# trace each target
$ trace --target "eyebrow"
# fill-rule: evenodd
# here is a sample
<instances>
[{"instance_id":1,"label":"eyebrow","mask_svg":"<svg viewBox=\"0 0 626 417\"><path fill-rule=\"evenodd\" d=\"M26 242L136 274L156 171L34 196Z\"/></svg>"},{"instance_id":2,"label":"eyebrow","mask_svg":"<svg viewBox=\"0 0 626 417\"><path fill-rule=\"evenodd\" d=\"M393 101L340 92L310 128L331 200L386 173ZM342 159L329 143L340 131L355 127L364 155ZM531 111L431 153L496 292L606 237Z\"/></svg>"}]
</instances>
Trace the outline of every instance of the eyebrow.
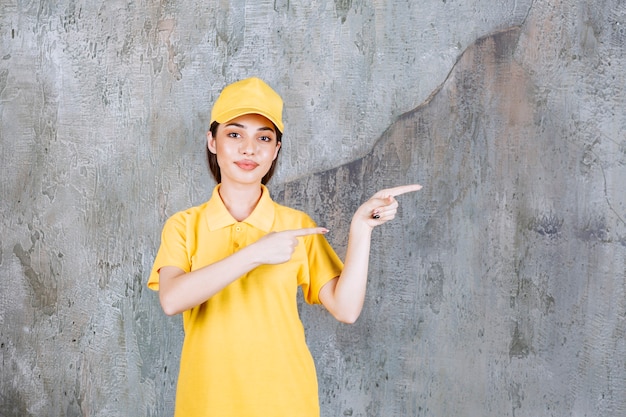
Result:
<instances>
[{"instance_id":1,"label":"eyebrow","mask_svg":"<svg viewBox=\"0 0 626 417\"><path fill-rule=\"evenodd\" d=\"M263 126L256 130L259 131L270 131L275 133L275 130L271 127L267 126ZM245 125L238 123L230 123L225 126L232 126L241 128L245 128Z\"/></svg>"}]
</instances>

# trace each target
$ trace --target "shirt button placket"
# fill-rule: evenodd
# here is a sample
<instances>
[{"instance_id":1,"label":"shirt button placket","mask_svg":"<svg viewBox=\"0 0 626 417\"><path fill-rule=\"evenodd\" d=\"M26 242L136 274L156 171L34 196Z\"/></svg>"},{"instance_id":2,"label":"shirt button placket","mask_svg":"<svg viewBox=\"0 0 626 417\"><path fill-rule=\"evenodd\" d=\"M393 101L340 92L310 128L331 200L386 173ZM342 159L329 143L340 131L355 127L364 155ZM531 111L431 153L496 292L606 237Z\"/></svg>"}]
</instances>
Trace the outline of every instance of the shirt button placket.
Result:
<instances>
[{"instance_id":1,"label":"shirt button placket","mask_svg":"<svg viewBox=\"0 0 626 417\"><path fill-rule=\"evenodd\" d=\"M242 234L243 228L241 224L236 224L234 228L235 234L234 232L233 245L234 249L237 250L243 245L241 245L242 239Z\"/></svg>"}]
</instances>

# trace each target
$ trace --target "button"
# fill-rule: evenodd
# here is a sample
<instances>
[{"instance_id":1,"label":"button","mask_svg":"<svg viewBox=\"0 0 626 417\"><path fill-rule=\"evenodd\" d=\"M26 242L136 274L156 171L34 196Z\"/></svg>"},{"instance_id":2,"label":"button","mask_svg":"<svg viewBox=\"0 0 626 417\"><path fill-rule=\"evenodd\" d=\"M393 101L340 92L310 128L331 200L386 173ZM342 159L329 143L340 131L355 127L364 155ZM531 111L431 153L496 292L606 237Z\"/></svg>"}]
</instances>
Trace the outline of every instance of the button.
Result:
<instances>
[{"instance_id":1,"label":"button","mask_svg":"<svg viewBox=\"0 0 626 417\"><path fill-rule=\"evenodd\" d=\"M242 227L240 226L236 226L235 229L238 233L239 232L242 230Z\"/></svg>"}]
</instances>

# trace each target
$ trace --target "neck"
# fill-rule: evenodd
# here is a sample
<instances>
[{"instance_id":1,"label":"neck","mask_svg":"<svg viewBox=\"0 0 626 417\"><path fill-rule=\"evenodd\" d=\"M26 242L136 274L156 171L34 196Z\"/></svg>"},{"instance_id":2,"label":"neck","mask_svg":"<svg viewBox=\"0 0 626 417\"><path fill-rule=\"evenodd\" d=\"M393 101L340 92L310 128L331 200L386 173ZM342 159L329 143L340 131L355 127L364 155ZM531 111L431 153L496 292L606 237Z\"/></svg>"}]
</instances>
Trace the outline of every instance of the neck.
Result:
<instances>
[{"instance_id":1,"label":"neck","mask_svg":"<svg viewBox=\"0 0 626 417\"><path fill-rule=\"evenodd\" d=\"M260 184L239 184L235 185L224 182L220 184L219 194L225 206L231 215L238 221L242 221L250 216L257 204L262 194L262 189Z\"/></svg>"}]
</instances>

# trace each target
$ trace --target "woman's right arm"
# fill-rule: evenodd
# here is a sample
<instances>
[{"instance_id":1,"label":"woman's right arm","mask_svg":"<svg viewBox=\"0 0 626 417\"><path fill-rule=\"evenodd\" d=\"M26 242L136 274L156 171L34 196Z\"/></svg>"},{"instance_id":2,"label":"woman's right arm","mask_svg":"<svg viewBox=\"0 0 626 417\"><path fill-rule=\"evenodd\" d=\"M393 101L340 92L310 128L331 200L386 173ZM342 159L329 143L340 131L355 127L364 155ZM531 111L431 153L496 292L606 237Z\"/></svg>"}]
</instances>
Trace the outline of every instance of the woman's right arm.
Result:
<instances>
[{"instance_id":1,"label":"woman's right arm","mask_svg":"<svg viewBox=\"0 0 626 417\"><path fill-rule=\"evenodd\" d=\"M290 259L298 242L297 237L313 234L326 233L327 229L320 227L315 227L271 233L267 234L256 242L219 261L199 269L186 273L178 267L170 266L162 266L159 271L159 298L163 311L168 315L175 315L201 304L209 299L228 285L258 266L265 264L278 264L286 262Z\"/></svg>"},{"instance_id":2,"label":"woman's right arm","mask_svg":"<svg viewBox=\"0 0 626 417\"><path fill-rule=\"evenodd\" d=\"M165 266L159 269L159 298L163 311L168 315L175 315L203 303L232 282L261 264L248 254L253 251L255 245L253 244L222 260L199 269L186 273L178 267L170 266Z\"/></svg>"}]
</instances>

